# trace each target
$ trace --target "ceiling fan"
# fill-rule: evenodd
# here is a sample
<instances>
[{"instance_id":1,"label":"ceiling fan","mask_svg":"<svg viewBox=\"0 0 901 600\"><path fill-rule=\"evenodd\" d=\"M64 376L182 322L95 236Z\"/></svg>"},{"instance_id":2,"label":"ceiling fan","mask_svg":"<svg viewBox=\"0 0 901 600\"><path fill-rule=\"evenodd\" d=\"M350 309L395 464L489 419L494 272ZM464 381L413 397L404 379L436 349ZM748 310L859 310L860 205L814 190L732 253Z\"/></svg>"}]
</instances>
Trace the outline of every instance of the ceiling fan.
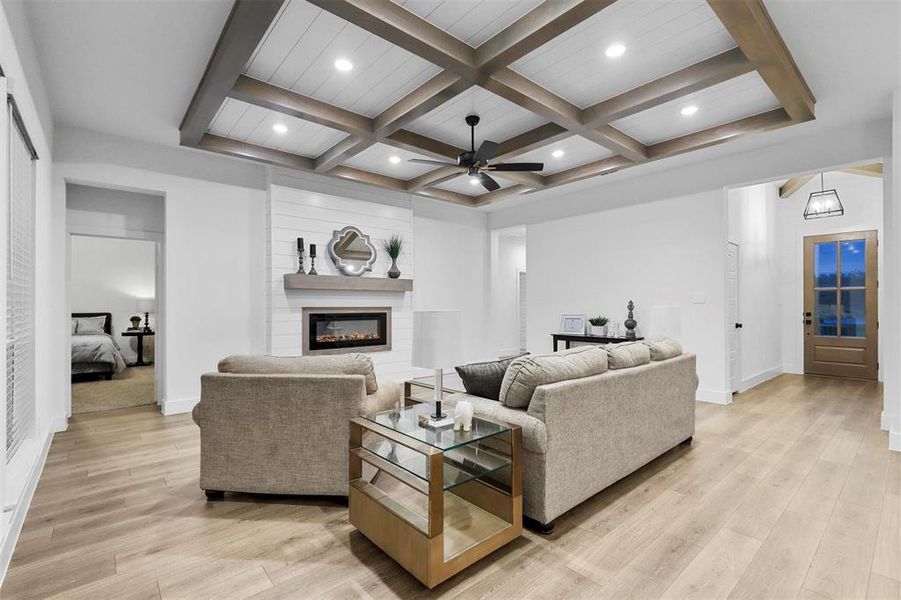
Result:
<instances>
[{"instance_id":1,"label":"ceiling fan","mask_svg":"<svg viewBox=\"0 0 901 600\"><path fill-rule=\"evenodd\" d=\"M474 129L481 119L476 115L470 115L465 118L466 124L471 127L471 150L462 152L457 158L456 163L445 162L425 159L409 159L409 162L445 166L455 166L465 170L471 177L476 178L487 191L495 191L501 187L487 172L494 171L541 171L544 167L543 163L507 163L489 164L490 159L497 153L500 144L487 140L483 141L476 151L474 141ZM457 176L456 174L444 179L450 179Z\"/></svg>"}]
</instances>

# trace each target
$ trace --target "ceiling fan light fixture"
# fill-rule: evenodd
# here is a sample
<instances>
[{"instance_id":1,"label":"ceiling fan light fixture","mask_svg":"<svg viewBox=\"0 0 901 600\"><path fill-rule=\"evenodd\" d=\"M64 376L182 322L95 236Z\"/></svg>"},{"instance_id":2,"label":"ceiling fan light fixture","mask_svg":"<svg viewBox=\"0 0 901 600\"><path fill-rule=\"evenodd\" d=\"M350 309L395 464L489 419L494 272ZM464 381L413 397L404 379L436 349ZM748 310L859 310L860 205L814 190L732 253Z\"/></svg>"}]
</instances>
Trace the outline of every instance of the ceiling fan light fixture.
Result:
<instances>
[{"instance_id":1,"label":"ceiling fan light fixture","mask_svg":"<svg viewBox=\"0 0 901 600\"><path fill-rule=\"evenodd\" d=\"M477 185L480 183L480 179L478 175L473 175L469 176L469 183L472 185Z\"/></svg>"},{"instance_id":2,"label":"ceiling fan light fixture","mask_svg":"<svg viewBox=\"0 0 901 600\"><path fill-rule=\"evenodd\" d=\"M821 172L821 190L812 192L809 196L803 215L805 220L829 217L840 216L844 214L844 209L836 190L832 189L826 190L824 184L824 174Z\"/></svg>"},{"instance_id":3,"label":"ceiling fan light fixture","mask_svg":"<svg viewBox=\"0 0 901 600\"><path fill-rule=\"evenodd\" d=\"M605 51L605 55L609 58L619 58L625 53L626 49L624 45L619 43L615 43L607 47Z\"/></svg>"}]
</instances>

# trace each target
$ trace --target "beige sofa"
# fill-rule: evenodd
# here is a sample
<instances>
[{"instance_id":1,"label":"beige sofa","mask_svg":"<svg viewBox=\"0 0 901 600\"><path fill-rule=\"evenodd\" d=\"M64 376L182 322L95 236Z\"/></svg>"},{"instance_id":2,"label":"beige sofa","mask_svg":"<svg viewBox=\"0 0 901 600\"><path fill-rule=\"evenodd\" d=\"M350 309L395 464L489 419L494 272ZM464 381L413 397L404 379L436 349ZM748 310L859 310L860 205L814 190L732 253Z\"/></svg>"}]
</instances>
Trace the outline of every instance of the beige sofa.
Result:
<instances>
[{"instance_id":1,"label":"beige sofa","mask_svg":"<svg viewBox=\"0 0 901 600\"><path fill-rule=\"evenodd\" d=\"M524 513L549 531L557 517L679 444L691 441L695 427L696 357L690 353L629 368L609 370L601 374L537 386L526 409L507 407L497 401L466 394L455 394L447 400L449 405L462 399L472 402L477 415L522 426L523 493Z\"/></svg>"},{"instance_id":2,"label":"beige sofa","mask_svg":"<svg viewBox=\"0 0 901 600\"><path fill-rule=\"evenodd\" d=\"M193 417L201 431L200 485L210 499L220 499L225 491L311 495L347 495L349 434L348 421L352 418L390 409L402 398L399 384L377 385L369 358L359 353L338 356L288 358L260 356L232 356L219 361L219 372L203 375L201 379L201 401L194 408Z\"/></svg>"}]
</instances>

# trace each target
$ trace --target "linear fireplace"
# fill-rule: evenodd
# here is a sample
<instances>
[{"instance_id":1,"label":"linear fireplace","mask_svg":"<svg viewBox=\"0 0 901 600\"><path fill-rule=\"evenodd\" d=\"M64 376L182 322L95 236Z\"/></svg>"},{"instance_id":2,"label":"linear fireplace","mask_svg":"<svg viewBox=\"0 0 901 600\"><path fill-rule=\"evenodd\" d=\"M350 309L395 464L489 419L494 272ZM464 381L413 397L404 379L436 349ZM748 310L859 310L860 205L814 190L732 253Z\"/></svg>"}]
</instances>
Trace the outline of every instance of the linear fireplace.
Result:
<instances>
[{"instance_id":1,"label":"linear fireplace","mask_svg":"<svg viewBox=\"0 0 901 600\"><path fill-rule=\"evenodd\" d=\"M384 351L391 350L391 307L367 308L343 308L325 307L323 308L303 308L303 354L308 355Z\"/></svg>"}]
</instances>

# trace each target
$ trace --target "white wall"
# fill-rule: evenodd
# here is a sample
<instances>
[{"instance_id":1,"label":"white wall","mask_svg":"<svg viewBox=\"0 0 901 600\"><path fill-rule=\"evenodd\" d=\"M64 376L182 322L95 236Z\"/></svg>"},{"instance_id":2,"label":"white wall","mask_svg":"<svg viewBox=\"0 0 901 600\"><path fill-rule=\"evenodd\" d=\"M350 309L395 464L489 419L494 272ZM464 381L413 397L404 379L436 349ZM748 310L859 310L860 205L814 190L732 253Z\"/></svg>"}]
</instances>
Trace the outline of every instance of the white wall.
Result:
<instances>
[{"instance_id":1,"label":"white wall","mask_svg":"<svg viewBox=\"0 0 901 600\"><path fill-rule=\"evenodd\" d=\"M112 316L112 335L119 345L127 362L134 362L137 358L137 338L121 338L120 333L130 327L130 317L137 315L143 317L143 313L137 313L136 305L138 298L155 298L156 243L150 241L95 237L75 235L71 241L71 262L70 299L73 312L110 312ZM150 327L156 327L155 315L150 315Z\"/></svg>"},{"instance_id":2,"label":"white wall","mask_svg":"<svg viewBox=\"0 0 901 600\"><path fill-rule=\"evenodd\" d=\"M739 333L740 347L740 372L739 391L743 391L783 372L782 339L783 335L781 282L779 270L782 259L777 244L781 222L777 222L778 185L770 183L729 190L729 241L738 245L739 269L739 318L743 326Z\"/></svg>"},{"instance_id":3,"label":"white wall","mask_svg":"<svg viewBox=\"0 0 901 600\"><path fill-rule=\"evenodd\" d=\"M66 191L67 229L71 234L79 234L163 241L165 230L164 196L74 184L69 184Z\"/></svg>"},{"instance_id":4,"label":"white wall","mask_svg":"<svg viewBox=\"0 0 901 600\"><path fill-rule=\"evenodd\" d=\"M518 272L527 270L526 231L524 227L492 232L491 240L491 322L496 348L496 355L503 356L514 354L520 350L520 328L519 315Z\"/></svg>"},{"instance_id":5,"label":"white wall","mask_svg":"<svg viewBox=\"0 0 901 600\"><path fill-rule=\"evenodd\" d=\"M35 239L36 277L35 283L36 323L35 339L36 399L36 424L33 441L22 446L13 464L0 468L0 499L13 510L0 514L0 579L4 574L41 469L53 431L65 428L63 396L69 349L67 341L68 333L64 298L59 292L64 277L65 249L64 211L58 210L51 192L52 140L53 130L47 109L48 105L37 64L21 12L23 7L4 3L0 7L0 63L7 79L8 90L14 97L38 155L35 177L36 224ZM7 18L7 11L10 7L15 12ZM5 389L5 373L0 366ZM5 150L0 153L5 161ZM0 336L5 337L5 331L0 331Z\"/></svg>"},{"instance_id":6,"label":"white wall","mask_svg":"<svg viewBox=\"0 0 901 600\"><path fill-rule=\"evenodd\" d=\"M836 188L845 210L842 216L811 220L803 220L803 211L810 193L820 189L819 177L815 178L790 197L777 203L776 219L778 226L777 252L780 259L780 280L779 293L782 300L780 328L783 333L782 346L784 370L790 373L803 373L804 363L803 345L804 331L802 320L803 306L803 240L805 236L875 229L879 240L883 239L883 179L836 172L826 173L826 189ZM880 248L878 255L878 266L879 278L883 279L883 252ZM884 290L881 285L878 294L879 314L883 312ZM884 337L891 333L882 330L879 342L879 356L882 352ZM778 184L768 184L773 188Z\"/></svg>"},{"instance_id":7,"label":"white wall","mask_svg":"<svg viewBox=\"0 0 901 600\"><path fill-rule=\"evenodd\" d=\"M626 302L633 299L639 334L646 332L651 306L680 306L682 315L682 341L685 349L698 354L699 399L726 403L731 397L727 390L725 362L724 299L725 246L727 239L726 198L723 190L699 194L530 225L527 232L528 274L528 345L531 352L547 353L551 350L551 333L558 330L561 313L604 314L621 323L626 317Z\"/></svg>"},{"instance_id":8,"label":"white wall","mask_svg":"<svg viewBox=\"0 0 901 600\"><path fill-rule=\"evenodd\" d=\"M118 138L74 130L57 132L54 172L54 200L65 207L67 182L163 196L165 205L165 244L163 260L165 280L157 299L164 329L156 339L157 369L165 371L161 402L165 414L188 411L199 399L201 374L215 370L219 358L232 353L257 353L265 351L265 250L266 194L250 176L247 184L219 183L219 179L240 182L241 165L228 174L230 161L212 161L184 149L169 149L170 160L161 160L158 147ZM127 157L135 166L123 165ZM196 177L183 176L191 171ZM63 315L71 311L61 308ZM68 358L64 372L68 374Z\"/></svg>"}]
</instances>

